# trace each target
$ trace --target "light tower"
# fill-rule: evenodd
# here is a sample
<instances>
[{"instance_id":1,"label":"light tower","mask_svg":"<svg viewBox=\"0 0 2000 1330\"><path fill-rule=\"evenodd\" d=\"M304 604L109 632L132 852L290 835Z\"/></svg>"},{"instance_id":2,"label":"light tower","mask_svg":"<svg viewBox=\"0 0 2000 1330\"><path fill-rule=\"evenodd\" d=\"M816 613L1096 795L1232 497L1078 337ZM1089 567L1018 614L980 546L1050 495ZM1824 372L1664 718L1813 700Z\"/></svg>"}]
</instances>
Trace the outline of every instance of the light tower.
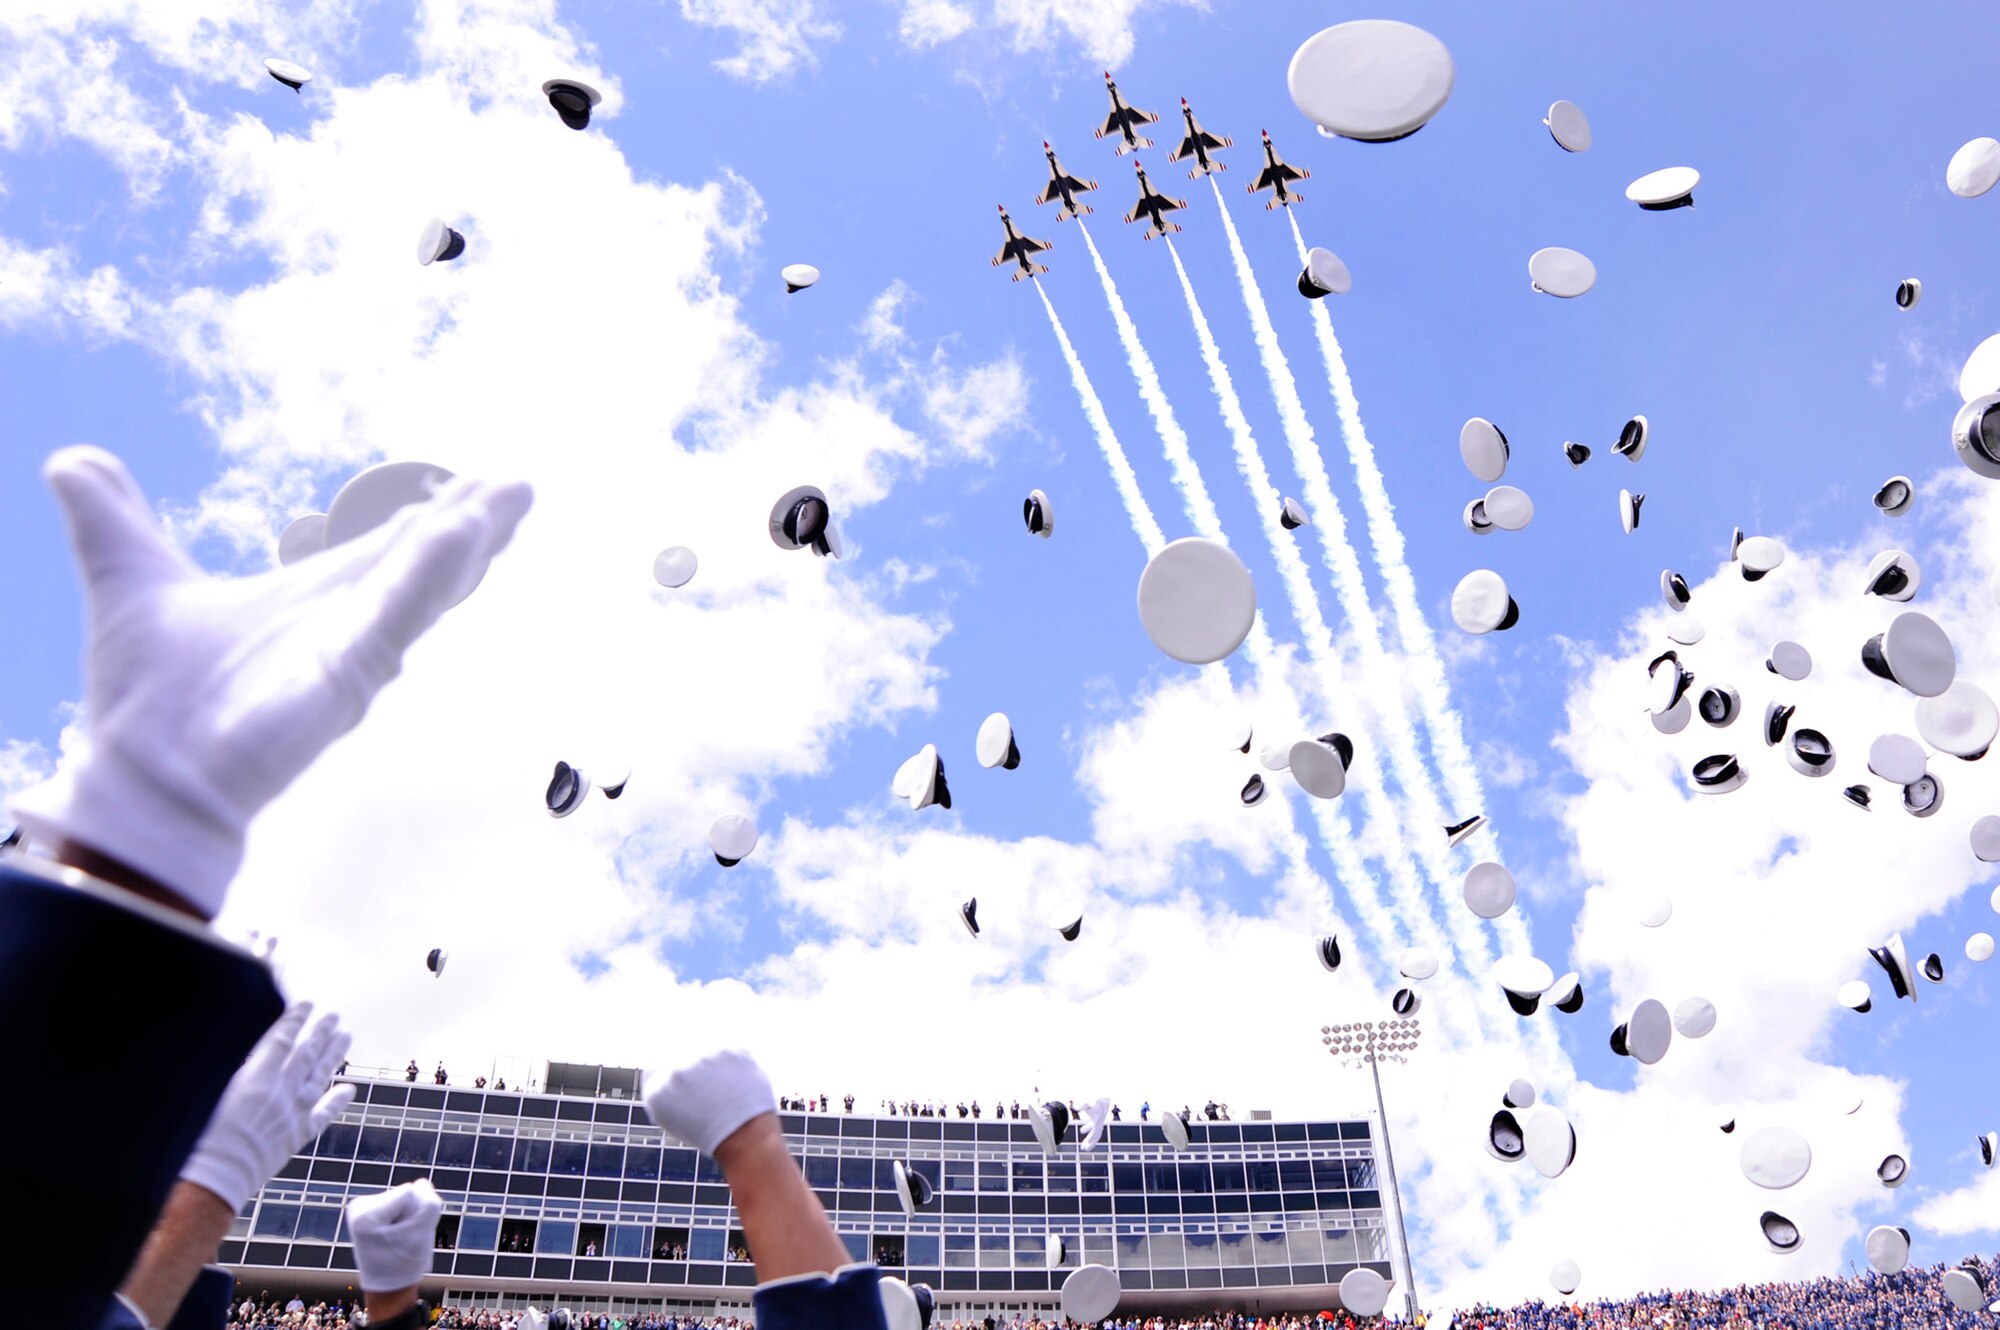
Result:
<instances>
[{"instance_id":1,"label":"light tower","mask_svg":"<svg viewBox=\"0 0 2000 1330\"><path fill-rule=\"evenodd\" d=\"M1420 1039L1420 1023L1413 1017L1380 1022L1369 1021L1320 1027L1323 1045L1344 1066L1368 1066L1377 1102L1385 1169L1394 1208L1403 1259L1408 1319L1414 1324L1418 1315L1415 1278L1397 1181L1379 1071L1382 1061L1406 1064Z\"/></svg>"}]
</instances>

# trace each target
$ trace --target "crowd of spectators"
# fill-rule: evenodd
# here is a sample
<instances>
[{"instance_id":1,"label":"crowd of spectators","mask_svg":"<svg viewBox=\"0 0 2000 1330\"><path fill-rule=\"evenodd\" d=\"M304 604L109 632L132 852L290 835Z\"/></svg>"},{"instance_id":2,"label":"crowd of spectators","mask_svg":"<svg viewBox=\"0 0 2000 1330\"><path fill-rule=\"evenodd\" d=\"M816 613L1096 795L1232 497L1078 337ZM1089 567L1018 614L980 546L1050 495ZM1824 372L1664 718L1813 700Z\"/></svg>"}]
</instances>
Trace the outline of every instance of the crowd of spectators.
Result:
<instances>
[{"instance_id":1,"label":"crowd of spectators","mask_svg":"<svg viewBox=\"0 0 2000 1330\"><path fill-rule=\"evenodd\" d=\"M1025 1120L1028 1116L1027 1108L1018 1100L1004 1101L996 1099L988 1109L977 1101L880 1100L882 1115L895 1117L982 1118ZM1229 1106L1210 1099L1198 1116L1184 1103L1178 1114L1184 1121L1231 1121ZM788 1111L831 1112L828 1097L821 1095L816 1097L781 1097L780 1108ZM1140 1121L1151 1121L1153 1110L1148 1100L1139 1108ZM1121 1105L1111 1104L1110 1112L1111 1121L1122 1121L1125 1113ZM1066 1104L1073 1122L1083 1120L1075 1100ZM845 1112L853 1112L854 1097L850 1094L841 1099Z\"/></svg>"}]
</instances>

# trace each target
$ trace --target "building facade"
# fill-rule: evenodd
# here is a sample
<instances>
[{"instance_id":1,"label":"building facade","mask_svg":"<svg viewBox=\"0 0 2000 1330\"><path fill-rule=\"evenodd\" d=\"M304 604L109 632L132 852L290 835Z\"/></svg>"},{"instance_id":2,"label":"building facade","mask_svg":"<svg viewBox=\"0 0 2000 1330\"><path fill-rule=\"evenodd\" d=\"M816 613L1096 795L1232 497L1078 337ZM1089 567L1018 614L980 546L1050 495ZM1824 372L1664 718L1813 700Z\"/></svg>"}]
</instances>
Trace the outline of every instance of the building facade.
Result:
<instances>
[{"instance_id":1,"label":"building facade","mask_svg":"<svg viewBox=\"0 0 2000 1330\"><path fill-rule=\"evenodd\" d=\"M1089 1261L1116 1267L1126 1292L1121 1309L1313 1309L1336 1306L1340 1276L1364 1264L1391 1278L1391 1244L1368 1121L1194 1122L1190 1149L1175 1152L1154 1123L1116 1122L1096 1150L1082 1154L1074 1127L1056 1157L1044 1154L1026 1121L847 1114L782 1113L787 1140L853 1256L935 1289L943 1317L1053 1309L1066 1271ZM547 1093L519 1094L362 1079L354 1105L244 1207L221 1254L249 1289L339 1292L352 1288L354 1263L342 1216L349 1198L428 1176L447 1202L426 1296L456 1306L564 1305L578 1311L747 1311L756 1275L716 1163L652 1126L636 1098L637 1071L550 1064ZM896 1158L931 1180L936 1197L912 1219L902 1212L891 1176ZM1049 1267L1048 1235L1064 1239L1066 1268Z\"/></svg>"}]
</instances>

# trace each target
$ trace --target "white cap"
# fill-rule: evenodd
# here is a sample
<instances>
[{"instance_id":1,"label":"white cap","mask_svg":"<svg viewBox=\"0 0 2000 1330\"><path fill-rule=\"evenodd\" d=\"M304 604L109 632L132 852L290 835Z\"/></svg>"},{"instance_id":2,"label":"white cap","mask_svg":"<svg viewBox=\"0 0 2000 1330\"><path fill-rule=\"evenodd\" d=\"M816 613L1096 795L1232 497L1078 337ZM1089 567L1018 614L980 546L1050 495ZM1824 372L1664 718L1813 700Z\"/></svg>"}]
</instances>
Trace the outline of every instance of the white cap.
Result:
<instances>
[{"instance_id":1,"label":"white cap","mask_svg":"<svg viewBox=\"0 0 2000 1330\"><path fill-rule=\"evenodd\" d=\"M1573 1294L1581 1282L1581 1271L1576 1261L1565 1259L1557 1262L1551 1269L1549 1277L1552 1286L1561 1294L1565 1296Z\"/></svg>"},{"instance_id":2,"label":"white cap","mask_svg":"<svg viewBox=\"0 0 2000 1330\"><path fill-rule=\"evenodd\" d=\"M1812 667L1812 659L1808 650L1800 644L1790 641L1781 641L1773 647L1766 664L1769 671L1791 681L1799 681L1809 677Z\"/></svg>"},{"instance_id":3,"label":"white cap","mask_svg":"<svg viewBox=\"0 0 2000 1330\"><path fill-rule=\"evenodd\" d=\"M2000 391L1990 391L1966 401L1953 420L1953 446L1962 463L1976 474L1988 479L2000 478Z\"/></svg>"},{"instance_id":4,"label":"white cap","mask_svg":"<svg viewBox=\"0 0 2000 1330\"><path fill-rule=\"evenodd\" d=\"M1916 278L1907 278L1899 282L1895 296L1896 303L1899 308L1905 310L1913 308L1920 302L1922 294L1922 281Z\"/></svg>"},{"instance_id":5,"label":"white cap","mask_svg":"<svg viewBox=\"0 0 2000 1330\"><path fill-rule=\"evenodd\" d=\"M1087 1325L1107 1318L1116 1307L1122 1291L1116 1271L1095 1263L1082 1266L1067 1276L1061 1288L1061 1308L1067 1318Z\"/></svg>"},{"instance_id":6,"label":"white cap","mask_svg":"<svg viewBox=\"0 0 2000 1330\"><path fill-rule=\"evenodd\" d=\"M1889 734L1878 737L1871 745L1868 762L1869 771L1894 785L1908 785L1925 775L1926 756L1923 747L1914 740L1902 735Z\"/></svg>"},{"instance_id":7,"label":"white cap","mask_svg":"<svg viewBox=\"0 0 2000 1330\"><path fill-rule=\"evenodd\" d=\"M1675 1008L1673 1015L1673 1025L1676 1032L1684 1038L1697 1039L1704 1037L1713 1030L1717 1020L1717 1013L1712 1001L1698 996L1685 999Z\"/></svg>"},{"instance_id":8,"label":"white cap","mask_svg":"<svg viewBox=\"0 0 2000 1330\"><path fill-rule=\"evenodd\" d=\"M1898 615L1884 632L1864 642L1861 654L1864 667L1877 676L1891 680L1919 697L1935 697L1944 693L1955 680L1956 656L1951 640L1935 622L1921 613L1910 611Z\"/></svg>"},{"instance_id":9,"label":"white cap","mask_svg":"<svg viewBox=\"0 0 2000 1330\"><path fill-rule=\"evenodd\" d=\"M709 838L712 853L722 867L732 867L750 854L758 843L759 833L755 822L743 815L731 813L718 817L710 827Z\"/></svg>"},{"instance_id":10,"label":"white cap","mask_svg":"<svg viewBox=\"0 0 2000 1330\"><path fill-rule=\"evenodd\" d=\"M1983 689L1964 679L1956 679L1945 691L1938 695L1919 699L1915 707L1916 726L1923 741L1937 750L1968 761L1983 757L2000 731L2000 709Z\"/></svg>"},{"instance_id":11,"label":"white cap","mask_svg":"<svg viewBox=\"0 0 2000 1330\"><path fill-rule=\"evenodd\" d=\"M1914 485L1908 476L1897 475L1891 477L1880 486L1872 500L1875 507L1886 515L1894 517L1903 515L1909 510L1914 498Z\"/></svg>"},{"instance_id":12,"label":"white cap","mask_svg":"<svg viewBox=\"0 0 2000 1330\"><path fill-rule=\"evenodd\" d=\"M1305 265L1298 280L1298 288L1303 295L1313 299L1323 298L1326 294L1347 294L1351 289L1351 273L1343 261L1331 251L1318 247L1308 249Z\"/></svg>"},{"instance_id":13,"label":"white cap","mask_svg":"<svg viewBox=\"0 0 2000 1330\"><path fill-rule=\"evenodd\" d=\"M976 738L976 756L982 767L990 769L997 767L1010 770L1017 768L1021 760L1009 719L1005 713L995 712L988 716L981 725Z\"/></svg>"},{"instance_id":14,"label":"white cap","mask_svg":"<svg viewBox=\"0 0 2000 1330\"><path fill-rule=\"evenodd\" d=\"M1373 19L1345 22L1318 32L1297 49L1287 71L1288 91L1300 111L1321 128L1342 137L1371 142L1390 142L1418 131L1442 108L1451 93L1456 70L1449 52L1435 36L1408 23Z\"/></svg>"},{"instance_id":15,"label":"white cap","mask_svg":"<svg viewBox=\"0 0 2000 1330\"><path fill-rule=\"evenodd\" d=\"M277 557L281 566L289 566L325 549L327 514L309 513L294 519L280 535L277 547Z\"/></svg>"},{"instance_id":16,"label":"white cap","mask_svg":"<svg viewBox=\"0 0 2000 1330\"><path fill-rule=\"evenodd\" d=\"M463 235L438 218L432 218L422 229L416 248L417 261L424 267L436 262L454 260L463 252L465 244Z\"/></svg>"},{"instance_id":17,"label":"white cap","mask_svg":"<svg viewBox=\"0 0 2000 1330\"><path fill-rule=\"evenodd\" d=\"M1343 1309L1358 1318L1367 1318L1379 1315L1386 1305L1389 1291L1388 1283L1380 1273L1366 1266L1361 1266L1347 1272L1339 1282L1339 1301Z\"/></svg>"},{"instance_id":18,"label":"white cap","mask_svg":"<svg viewBox=\"0 0 2000 1330\"><path fill-rule=\"evenodd\" d=\"M1473 913L1482 918L1493 919L1505 915L1515 902L1517 887L1513 874L1498 862L1485 861L1474 865L1465 875L1462 885L1464 900Z\"/></svg>"},{"instance_id":19,"label":"white cap","mask_svg":"<svg viewBox=\"0 0 2000 1330\"><path fill-rule=\"evenodd\" d=\"M1033 490L1023 503L1023 519L1029 533L1047 539L1052 535L1054 525L1051 501L1044 491L1038 488Z\"/></svg>"},{"instance_id":20,"label":"white cap","mask_svg":"<svg viewBox=\"0 0 2000 1330\"><path fill-rule=\"evenodd\" d=\"M1738 561L1746 581L1756 581L1782 565L1787 553L1782 544L1773 538L1764 536L1745 537L1736 547L1734 557Z\"/></svg>"},{"instance_id":21,"label":"white cap","mask_svg":"<svg viewBox=\"0 0 2000 1330\"><path fill-rule=\"evenodd\" d=\"M1964 943L1964 952L1968 960L1977 963L1983 963L1993 956L1995 949L1995 940L1991 934L1982 931L1972 934Z\"/></svg>"},{"instance_id":22,"label":"white cap","mask_svg":"<svg viewBox=\"0 0 2000 1330\"><path fill-rule=\"evenodd\" d=\"M1995 333L1982 340L1968 356L1961 369L1958 382L1962 402L1969 402L2000 391L2000 333Z\"/></svg>"},{"instance_id":23,"label":"white cap","mask_svg":"<svg viewBox=\"0 0 2000 1330\"><path fill-rule=\"evenodd\" d=\"M1812 1161L1810 1145L1804 1137L1791 1129L1779 1126L1767 1126L1751 1134L1742 1144L1739 1157L1740 1168L1746 1178L1754 1184L1765 1189L1780 1190L1793 1186L1807 1175Z\"/></svg>"},{"instance_id":24,"label":"white cap","mask_svg":"<svg viewBox=\"0 0 2000 1330\"><path fill-rule=\"evenodd\" d=\"M1489 570L1477 570L1466 575L1454 590L1451 605L1454 621L1461 630L1476 635L1512 628L1518 620L1518 606L1509 594L1505 581L1496 573Z\"/></svg>"},{"instance_id":25,"label":"white cap","mask_svg":"<svg viewBox=\"0 0 2000 1330\"><path fill-rule=\"evenodd\" d=\"M1679 645L1693 646L1699 643L1705 635L1705 628L1699 620L1688 614L1683 614L1669 621L1667 632L1669 639Z\"/></svg>"},{"instance_id":26,"label":"white cap","mask_svg":"<svg viewBox=\"0 0 2000 1330\"><path fill-rule=\"evenodd\" d=\"M601 103L603 97L594 87L574 78L555 78L543 82L539 88L565 124L572 129L580 131L588 126L592 109Z\"/></svg>"},{"instance_id":27,"label":"white cap","mask_svg":"<svg viewBox=\"0 0 2000 1330\"><path fill-rule=\"evenodd\" d=\"M1316 739L1306 739L1294 743L1289 751L1288 763L1291 773L1302 788L1317 798L1334 799L1344 791L1346 768L1333 744Z\"/></svg>"},{"instance_id":28,"label":"white cap","mask_svg":"<svg viewBox=\"0 0 2000 1330\"><path fill-rule=\"evenodd\" d=\"M1594 286L1597 275L1595 266L1589 258L1577 251L1561 247L1548 247L1536 251L1528 261L1532 290L1563 298L1574 298L1586 293Z\"/></svg>"},{"instance_id":29,"label":"white cap","mask_svg":"<svg viewBox=\"0 0 2000 1330\"><path fill-rule=\"evenodd\" d=\"M1858 1013L1865 1014L1872 1009L1872 993L1866 981L1857 979L1848 981L1840 986L1836 994L1838 1004Z\"/></svg>"},{"instance_id":30,"label":"white cap","mask_svg":"<svg viewBox=\"0 0 2000 1330\"><path fill-rule=\"evenodd\" d=\"M667 588L679 588L692 579L698 569L698 558L694 551L684 546L673 546L663 550L656 556L653 567L653 575L658 584Z\"/></svg>"},{"instance_id":31,"label":"white cap","mask_svg":"<svg viewBox=\"0 0 2000 1330\"><path fill-rule=\"evenodd\" d=\"M1916 559L1900 550L1888 550L1878 554L1872 561L1863 583L1862 593L1897 602L1906 602L1912 599L1921 583L1921 574Z\"/></svg>"},{"instance_id":32,"label":"white cap","mask_svg":"<svg viewBox=\"0 0 2000 1330\"><path fill-rule=\"evenodd\" d=\"M291 61L275 57L271 57L264 60L264 66L273 78L296 91L313 78L312 72Z\"/></svg>"},{"instance_id":33,"label":"white cap","mask_svg":"<svg viewBox=\"0 0 2000 1330\"><path fill-rule=\"evenodd\" d=\"M1872 1228L1866 1236L1864 1244L1867 1262L1873 1270L1885 1275L1899 1274L1908 1264L1912 1239L1907 1229L1883 1225Z\"/></svg>"},{"instance_id":34,"label":"white cap","mask_svg":"<svg viewBox=\"0 0 2000 1330\"><path fill-rule=\"evenodd\" d=\"M1642 493L1637 494L1625 489L1621 489L1618 497L1621 526L1625 533L1630 534L1636 530L1640 521L1641 508L1646 496Z\"/></svg>"},{"instance_id":35,"label":"white cap","mask_svg":"<svg viewBox=\"0 0 2000 1330\"><path fill-rule=\"evenodd\" d=\"M1567 152L1576 153L1588 150L1592 143L1591 127L1584 113L1574 104L1566 100L1558 100L1550 106L1543 122L1556 143Z\"/></svg>"},{"instance_id":36,"label":"white cap","mask_svg":"<svg viewBox=\"0 0 2000 1330\"><path fill-rule=\"evenodd\" d=\"M1499 485L1489 491L1483 501L1485 515L1492 524L1502 530L1517 531L1524 529L1532 520L1534 512L1533 500L1523 491L1513 486Z\"/></svg>"},{"instance_id":37,"label":"white cap","mask_svg":"<svg viewBox=\"0 0 2000 1330\"><path fill-rule=\"evenodd\" d=\"M1437 956L1428 948L1417 946L1403 949L1398 960L1398 971L1404 978L1421 981L1435 976L1439 966Z\"/></svg>"},{"instance_id":38,"label":"white cap","mask_svg":"<svg viewBox=\"0 0 2000 1330\"><path fill-rule=\"evenodd\" d=\"M1802 1236L1796 1225L1786 1217L1773 1211L1766 1211L1760 1216L1759 1225L1766 1242L1772 1251L1782 1254L1790 1254L1799 1250L1802 1245Z\"/></svg>"},{"instance_id":39,"label":"white cap","mask_svg":"<svg viewBox=\"0 0 2000 1330\"><path fill-rule=\"evenodd\" d=\"M1550 1105L1542 1104L1531 1112L1523 1125L1523 1140L1527 1159L1542 1176L1553 1179L1562 1175L1574 1160L1576 1143L1575 1132L1565 1115Z\"/></svg>"},{"instance_id":40,"label":"white cap","mask_svg":"<svg viewBox=\"0 0 2000 1330\"><path fill-rule=\"evenodd\" d=\"M1309 524L1310 516L1304 505L1294 498L1287 496L1281 499L1279 514L1281 527L1286 530L1294 530Z\"/></svg>"},{"instance_id":41,"label":"white cap","mask_svg":"<svg viewBox=\"0 0 2000 1330\"><path fill-rule=\"evenodd\" d=\"M800 263L783 266L780 274L789 294L808 288L817 283L821 277L820 270L813 265Z\"/></svg>"},{"instance_id":42,"label":"white cap","mask_svg":"<svg viewBox=\"0 0 2000 1330\"><path fill-rule=\"evenodd\" d=\"M1467 420L1461 428L1460 447L1462 460L1475 479L1490 484L1499 481L1504 474L1510 457L1510 448L1504 433L1490 421L1476 416Z\"/></svg>"},{"instance_id":43,"label":"white cap","mask_svg":"<svg viewBox=\"0 0 2000 1330\"><path fill-rule=\"evenodd\" d=\"M2000 181L2000 142L1991 137L1979 137L1966 142L1954 153L1947 166L1946 181L1951 193L1966 198L1974 198L1984 194Z\"/></svg>"},{"instance_id":44,"label":"white cap","mask_svg":"<svg viewBox=\"0 0 2000 1330\"><path fill-rule=\"evenodd\" d=\"M1700 180L1700 173L1694 168L1681 166L1665 168L1651 172L1633 181L1625 191L1627 199L1646 210L1661 211L1693 206L1693 192Z\"/></svg>"},{"instance_id":45,"label":"white cap","mask_svg":"<svg viewBox=\"0 0 2000 1330\"><path fill-rule=\"evenodd\" d=\"M1138 609L1142 625L1155 646L1171 658L1192 664L1208 664L1228 657L1247 637L1256 619L1256 592L1248 568L1226 545L1194 536L1171 542L1150 559L1138 585Z\"/></svg>"}]
</instances>

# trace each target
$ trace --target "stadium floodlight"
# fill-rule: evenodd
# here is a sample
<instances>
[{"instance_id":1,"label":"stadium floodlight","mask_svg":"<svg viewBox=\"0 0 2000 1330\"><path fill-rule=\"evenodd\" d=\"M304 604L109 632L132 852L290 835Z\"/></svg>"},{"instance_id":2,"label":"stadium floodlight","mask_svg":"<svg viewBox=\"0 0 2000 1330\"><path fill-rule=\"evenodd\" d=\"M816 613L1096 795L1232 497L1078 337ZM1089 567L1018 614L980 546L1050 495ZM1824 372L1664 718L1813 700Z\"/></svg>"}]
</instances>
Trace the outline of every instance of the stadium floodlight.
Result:
<instances>
[{"instance_id":1,"label":"stadium floodlight","mask_svg":"<svg viewBox=\"0 0 2000 1330\"><path fill-rule=\"evenodd\" d=\"M1322 1027L1322 1044L1344 1066L1369 1068L1377 1103L1379 1124L1382 1135L1383 1161L1395 1210L1406 1275L1405 1293L1409 1322L1416 1323L1419 1317L1414 1275L1381 1086L1380 1067L1385 1060L1407 1065L1423 1034L1419 1018L1409 1017L1379 1023L1372 1021Z\"/></svg>"}]
</instances>

